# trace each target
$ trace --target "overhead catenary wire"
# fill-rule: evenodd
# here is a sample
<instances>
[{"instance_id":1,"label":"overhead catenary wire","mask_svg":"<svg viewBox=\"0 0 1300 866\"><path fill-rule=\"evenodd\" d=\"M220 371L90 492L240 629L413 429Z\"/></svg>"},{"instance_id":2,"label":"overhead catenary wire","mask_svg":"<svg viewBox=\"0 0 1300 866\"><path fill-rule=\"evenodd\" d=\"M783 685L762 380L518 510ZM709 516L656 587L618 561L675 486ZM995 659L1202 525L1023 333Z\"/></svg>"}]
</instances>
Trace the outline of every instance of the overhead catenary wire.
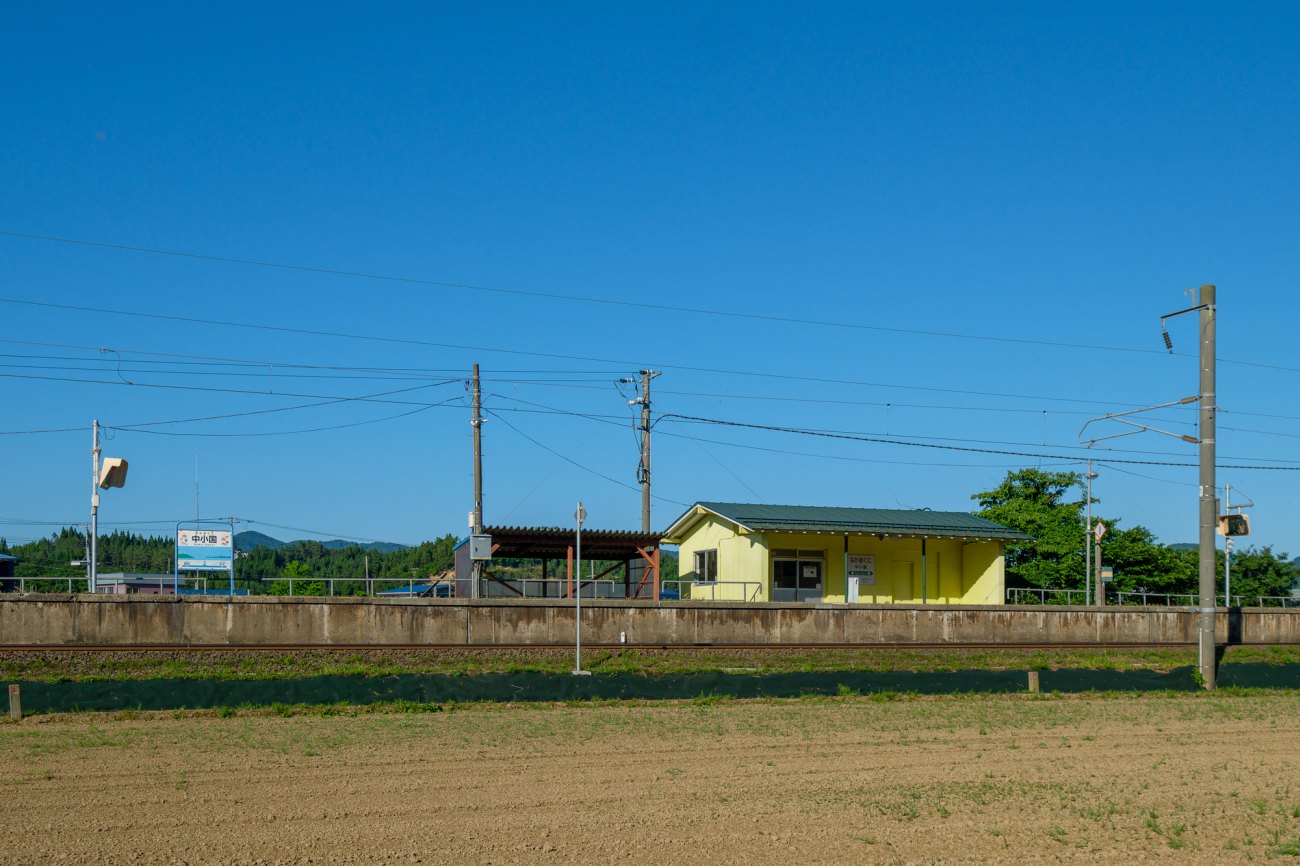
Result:
<instances>
[{"instance_id":1,"label":"overhead catenary wire","mask_svg":"<svg viewBox=\"0 0 1300 866\"><path fill-rule=\"evenodd\" d=\"M893 465L977 468L981 467L998 468L1017 467L1024 464L950 463L941 463L874 459L836 455L826 455L763 447L725 441L695 437L679 432L657 430L656 435L766 452L809 457ZM621 427L618 416L604 416L552 407L515 397L495 393L491 396L524 403L535 408L523 409L508 407L497 407L497 411L552 414L596 421ZM1066 465L1084 462L1082 458L1062 458L1061 465Z\"/></svg>"},{"instance_id":2,"label":"overhead catenary wire","mask_svg":"<svg viewBox=\"0 0 1300 866\"><path fill-rule=\"evenodd\" d=\"M929 439L940 441L969 443L974 444L999 444L1024 445L1029 443L998 440L987 440L947 436L928 436L917 434L879 434L856 431L824 430L814 431L823 434L849 434L857 436L867 436L878 435L896 438ZM600 416L558 408L508 395L493 394L493 396L525 404L535 408L523 409L503 407L508 411L566 415L571 415L577 417L606 418L610 416ZM1107 448L1106 453L1139 454L1161 456L1177 456L1177 452L1154 451L1135 449ZM1050 445L1050 447L1078 450L1086 454L1097 452L1079 444ZM674 418L691 418L695 417L674 413L669 413L660 416L660 420ZM1223 455L1229 459L1257 459L1255 458L1235 458L1231 455ZM760 427L765 425L750 425Z\"/></svg>"},{"instance_id":3,"label":"overhead catenary wire","mask_svg":"<svg viewBox=\"0 0 1300 866\"><path fill-rule=\"evenodd\" d=\"M1018 451L915 441L903 439L893 439L845 433L812 430L776 425L766 425L669 413L660 416L660 420L680 419L685 421L723 426L754 429L817 437L891 445L926 448L973 453L981 453L1063 460L1076 459L1071 455L1047 454L1039 452ZM1153 465L1193 467L1199 465L1192 462L1158 461L1107 457L1108 462L1138 465ZM1300 465L1255 465L1219 464L1219 468L1286 471L1300 471Z\"/></svg>"},{"instance_id":4,"label":"overhead catenary wire","mask_svg":"<svg viewBox=\"0 0 1300 866\"><path fill-rule=\"evenodd\" d=\"M134 355L140 354L192 360L160 363L190 363L218 366L230 365L263 368L313 369L362 372L414 373L460 375L464 371L457 369L409 367L375 367L315 364L298 361L233 358L123 348L0 338L0 343L77 349L99 353L106 351ZM996 406L961 406L946 404L910 403L781 396L676 390L660 390L664 395L710 397L747 400L760 400L835 405L848 405L986 412L1024 413L1085 416L1093 413L1079 410ZM582 382L607 382L607 379L494 379L494 375L523 375L610 376L620 374L619 370L537 370L502 370L495 371L483 380L514 385L604 390ZM1300 422L1300 416L1242 410L1219 406L1220 413ZM818 380L814 377L804 377L803 381L825 381L832 384L856 384L866 387L908 387L884 383L857 383L840 380ZM1226 429L1275 435L1290 435L1235 427ZM1139 404L1092 401L1100 405L1122 406ZM95 357L83 359L113 363L115 359ZM1012 399L1034 399L1033 395L1008 395ZM682 368L695 371L728 374L734 371L716 371ZM755 375L754 371L736 371L744 375ZM777 378L785 378L786 374L771 374ZM132 363L141 363L141 359L133 359Z\"/></svg>"}]
</instances>

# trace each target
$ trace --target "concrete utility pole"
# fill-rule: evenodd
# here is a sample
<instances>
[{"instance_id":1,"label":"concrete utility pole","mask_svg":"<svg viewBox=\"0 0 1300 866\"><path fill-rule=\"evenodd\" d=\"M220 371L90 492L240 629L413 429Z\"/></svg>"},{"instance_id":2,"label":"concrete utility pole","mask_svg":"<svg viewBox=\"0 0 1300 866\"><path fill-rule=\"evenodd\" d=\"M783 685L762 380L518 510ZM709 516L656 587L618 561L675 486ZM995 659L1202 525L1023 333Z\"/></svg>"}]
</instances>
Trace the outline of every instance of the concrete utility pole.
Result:
<instances>
[{"instance_id":1,"label":"concrete utility pole","mask_svg":"<svg viewBox=\"0 0 1300 866\"><path fill-rule=\"evenodd\" d=\"M641 432L641 453L638 471L638 480L641 485L642 497L642 531L646 533L651 532L651 421L650 381L662 374L648 369L639 371L641 378L641 395L632 403L641 405L641 415L639 428Z\"/></svg>"},{"instance_id":2,"label":"concrete utility pole","mask_svg":"<svg viewBox=\"0 0 1300 866\"><path fill-rule=\"evenodd\" d=\"M88 579L88 591L94 594L97 590L97 548L98 522L100 461L101 453L99 437L99 423L97 419L92 422L92 484Z\"/></svg>"},{"instance_id":3,"label":"concrete utility pole","mask_svg":"<svg viewBox=\"0 0 1300 866\"><path fill-rule=\"evenodd\" d=\"M481 431L482 420L481 413L481 388L479 366L476 362L472 369L472 425L474 488L473 524L472 531L475 536L483 533L482 474ZM471 563L471 598L479 598L481 590L482 561L475 559Z\"/></svg>"},{"instance_id":4,"label":"concrete utility pole","mask_svg":"<svg viewBox=\"0 0 1300 866\"><path fill-rule=\"evenodd\" d=\"M1216 286L1208 284L1201 287L1199 300L1200 354L1199 484L1200 489L1199 566L1199 623L1198 636L1199 668L1206 689L1213 690L1217 688L1217 666L1215 638L1216 530L1218 509L1215 491L1216 433L1215 429L1216 395Z\"/></svg>"}]
</instances>

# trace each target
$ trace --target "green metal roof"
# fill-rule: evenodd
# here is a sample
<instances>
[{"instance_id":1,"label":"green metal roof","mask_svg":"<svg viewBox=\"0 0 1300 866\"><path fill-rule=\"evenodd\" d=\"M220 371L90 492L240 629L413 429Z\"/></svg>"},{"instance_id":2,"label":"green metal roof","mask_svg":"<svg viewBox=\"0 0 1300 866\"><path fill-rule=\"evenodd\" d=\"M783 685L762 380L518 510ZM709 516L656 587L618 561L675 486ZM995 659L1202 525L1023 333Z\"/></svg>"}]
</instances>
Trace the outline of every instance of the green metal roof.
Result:
<instances>
[{"instance_id":1,"label":"green metal roof","mask_svg":"<svg viewBox=\"0 0 1300 866\"><path fill-rule=\"evenodd\" d=\"M958 537L1003 540L1030 540L1031 536L966 512L933 511L928 509L887 509L820 506L801 506L711 502L699 502L695 504L753 532L884 534L915 536ZM694 507L671 526L666 536L670 539L686 530L695 511Z\"/></svg>"}]
</instances>

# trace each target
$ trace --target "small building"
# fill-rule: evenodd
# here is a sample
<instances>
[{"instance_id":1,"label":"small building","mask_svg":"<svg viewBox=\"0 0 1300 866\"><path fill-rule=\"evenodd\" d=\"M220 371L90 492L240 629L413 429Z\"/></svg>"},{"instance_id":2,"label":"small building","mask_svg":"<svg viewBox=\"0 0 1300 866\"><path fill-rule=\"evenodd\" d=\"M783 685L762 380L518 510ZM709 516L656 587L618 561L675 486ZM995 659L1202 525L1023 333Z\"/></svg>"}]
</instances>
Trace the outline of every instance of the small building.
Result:
<instances>
[{"instance_id":1,"label":"small building","mask_svg":"<svg viewBox=\"0 0 1300 866\"><path fill-rule=\"evenodd\" d=\"M97 574L97 592L111 594L173 594L175 575L170 573L164 574L146 573L109 572Z\"/></svg>"},{"instance_id":2,"label":"small building","mask_svg":"<svg viewBox=\"0 0 1300 866\"><path fill-rule=\"evenodd\" d=\"M12 579L15 574L16 567L19 561L18 558L8 554L0 554L0 592L14 592L17 588L17 582Z\"/></svg>"},{"instance_id":3,"label":"small building","mask_svg":"<svg viewBox=\"0 0 1300 866\"><path fill-rule=\"evenodd\" d=\"M915 603L1002 604L1005 598L1004 543L1010 540L1029 540L1030 536L968 513L931 511L927 509L888 509L697 502L664 532L664 542L679 545L679 569L693 599L851 603Z\"/></svg>"}]
</instances>

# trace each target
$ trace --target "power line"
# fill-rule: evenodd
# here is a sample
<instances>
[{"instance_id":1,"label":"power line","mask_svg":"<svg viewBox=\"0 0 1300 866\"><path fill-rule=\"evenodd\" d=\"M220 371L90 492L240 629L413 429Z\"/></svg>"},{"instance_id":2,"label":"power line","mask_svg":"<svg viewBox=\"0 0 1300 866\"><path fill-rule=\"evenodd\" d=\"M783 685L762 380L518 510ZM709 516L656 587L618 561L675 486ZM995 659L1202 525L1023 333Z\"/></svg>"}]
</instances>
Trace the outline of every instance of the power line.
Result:
<instances>
[{"instance_id":1,"label":"power line","mask_svg":"<svg viewBox=\"0 0 1300 866\"><path fill-rule=\"evenodd\" d=\"M1094 461L1095 465L1107 468L1123 474L1144 479L1177 486L1188 487L1199 487L1199 485L1191 482L1184 482L1161 478L1140 473L1101 461Z\"/></svg>"},{"instance_id":2,"label":"power line","mask_svg":"<svg viewBox=\"0 0 1300 866\"><path fill-rule=\"evenodd\" d=\"M336 365L265 359L231 358L222 356L200 355L95 345L61 343L5 338L0 338L0 344L6 344L82 350L97 353L109 352L186 360L171 362L147 362L152 363L187 363L191 361L221 365L261 367L281 367L366 372L402 372L464 375L464 369L409 367L385 367ZM494 372L505 374L549 374L600 375L614 376L622 374L622 370L523 369L519 370L503 369ZM146 363L139 359L134 359L132 363Z\"/></svg>"},{"instance_id":3,"label":"power line","mask_svg":"<svg viewBox=\"0 0 1300 866\"><path fill-rule=\"evenodd\" d=\"M18 299L0 297L0 302L46 308L255 330L272 332L417 346L595 363L640 366L638 362L626 359L616 359L439 342L398 337L357 334L353 333L211 319ZM655 363L656 367L693 372L763 378L940 393L947 393L1105 406L1138 406L1142 404L1086 399L910 385L754 371Z\"/></svg>"},{"instance_id":4,"label":"power line","mask_svg":"<svg viewBox=\"0 0 1300 866\"><path fill-rule=\"evenodd\" d=\"M339 373L300 373L281 370L262 370L258 371L226 370L165 369L160 367L142 368L131 366L117 366L105 370L104 366L79 366L73 365L0 363L0 368L81 372L108 372L119 375L126 374L136 374L166 376L194 376L267 379L272 382L276 379L359 380L376 381L415 381L446 378L445 376L399 373L343 374ZM96 359L67 359L91 361Z\"/></svg>"},{"instance_id":5,"label":"power line","mask_svg":"<svg viewBox=\"0 0 1300 866\"><path fill-rule=\"evenodd\" d=\"M774 454L880 465L893 465L944 468L974 468L981 469L996 468L1001 469L1022 467L1025 463L965 463L894 460L797 451L691 436L686 433L666 431L656 431L661 436ZM1061 466L1083 464L1083 458L1064 458L1059 461L1045 465Z\"/></svg>"},{"instance_id":6,"label":"power line","mask_svg":"<svg viewBox=\"0 0 1300 866\"><path fill-rule=\"evenodd\" d=\"M809 319L720 309L661 304L599 297L507 288L480 284L431 279L219 255L11 231L0 231L1 236L210 262L440 288L447 288L532 298L754 321L884 333L1036 346L1155 355L1168 354L1156 348L1151 349L990 335L916 329L841 321ZM1277 367L1284 370L1300 371L1291 368Z\"/></svg>"},{"instance_id":7,"label":"power line","mask_svg":"<svg viewBox=\"0 0 1300 866\"><path fill-rule=\"evenodd\" d=\"M619 486L640 493L640 488L626 483L586 466L539 441L521 430L502 417L495 410L486 410L488 414L496 418L517 434L543 449L582 470ZM655 494L653 498L683 507L688 504Z\"/></svg>"},{"instance_id":8,"label":"power line","mask_svg":"<svg viewBox=\"0 0 1300 866\"><path fill-rule=\"evenodd\" d=\"M707 418L670 413L660 416L660 420L679 419L692 422L762 430L844 440L975 453L995 454L1057 460L1076 460L1075 456L951 445L832 432L812 430L774 425L766 425ZM1108 462L1139 465L1157 465L1187 467L1195 467L1197 463L1108 458ZM1300 471L1300 465L1242 465L1220 464L1218 468L1288 471Z\"/></svg>"},{"instance_id":9,"label":"power line","mask_svg":"<svg viewBox=\"0 0 1300 866\"><path fill-rule=\"evenodd\" d=\"M838 455L826 455L762 447L711 439L697 438L684 433L676 433L668 431L658 431L659 435L752 450L789 455L893 465L933 466L952 467L987 467L1004 468L1008 466L1018 466L1023 464L995 464L943 463L900 461L861 458ZM597 415L572 411L498 394L490 395L511 400L539 408L529 409L520 409L509 407L499 407L497 411L530 412L570 416L618 426L624 426L616 419L622 416ZM1084 462L1081 458L1063 458L1063 464L1071 464Z\"/></svg>"},{"instance_id":10,"label":"power line","mask_svg":"<svg viewBox=\"0 0 1300 866\"><path fill-rule=\"evenodd\" d=\"M284 360L242 359L120 348L0 338L0 343L76 349L101 353L107 351L126 354L188 359L183 361L153 361L134 359L130 363L185 364L220 366L230 365L256 367L317 369L357 372L430 374L463 374L461 370L441 368L367 367L311 364ZM661 394L752 400L810 403L816 404L969 411L1087 416L1092 413L1078 410L1010 407L989 407L851 400L675 390L659 390ZM485 381L496 381L504 384L594 390L604 390L581 382L606 381L602 379L585 380L493 379L484 376ZM622 370L530 370L496 370L496 374L567 375L620 375ZM1300 421L1300 416L1295 416L1232 410L1218 406L1218 412L1254 417ZM59 356L9 355L0 357L21 357L113 362L110 358L80 358ZM1227 430L1282 436L1293 435L1276 432L1234 427L1220 427ZM1167 423L1194 423L1166 419Z\"/></svg>"},{"instance_id":11,"label":"power line","mask_svg":"<svg viewBox=\"0 0 1300 866\"><path fill-rule=\"evenodd\" d=\"M379 399L389 396L451 384L463 380L449 380L447 381L386 391L368 395L333 398L311 403L265 409L179 419L116 425L112 429L136 430L140 428L207 421L299 410L350 402L391 402ZM418 404L421 409L433 408L453 401L448 400L430 404Z\"/></svg>"},{"instance_id":12,"label":"power line","mask_svg":"<svg viewBox=\"0 0 1300 866\"><path fill-rule=\"evenodd\" d=\"M427 411L433 408L453 401L449 400L383 417L342 424L293 430L277 431L230 433L220 433L152 430L133 428L108 427L107 429L119 430L130 433L185 437L222 438L240 438L282 436L339 430L396 420Z\"/></svg>"},{"instance_id":13,"label":"power line","mask_svg":"<svg viewBox=\"0 0 1300 866\"><path fill-rule=\"evenodd\" d=\"M327 402L345 402L350 401L421 406L443 405L422 403L416 401L385 399L369 397L348 397L336 398L329 395L309 394L289 392L270 392L257 390L157 383L129 382L69 377L52 377L5 373L0 373L0 378L14 378L28 380L69 382L128 387L250 395L283 398L290 397L323 399ZM432 387L446 382L414 386L410 390ZM231 413L235 415L244 413Z\"/></svg>"},{"instance_id":14,"label":"power line","mask_svg":"<svg viewBox=\"0 0 1300 866\"><path fill-rule=\"evenodd\" d=\"M771 395L742 394L659 389L660 395L685 396L758 401L788 402L863 407L1004 413L1084 417L1090 417L1094 413L1077 410L1028 408L999 406L973 406L833 399ZM583 384L555 383L540 380L498 380L491 381L515 385L602 391L607 389ZM1219 430L1289 438L1300 438L1299 434L1231 426L1217 425ZM1149 420L1195 427L1196 420L1153 417ZM1300 417L1267 415L1263 413L1236 413L1261 417L1300 420ZM1224 413L1231 411L1220 407L1219 412Z\"/></svg>"},{"instance_id":15,"label":"power line","mask_svg":"<svg viewBox=\"0 0 1300 866\"><path fill-rule=\"evenodd\" d=\"M336 539L350 541L357 541L375 544L381 544L398 543L386 540L366 538L348 534L314 530L310 529L283 525L247 518L236 518L239 523L269 527L320 536L330 539ZM411 547L416 545L404 545L406 547Z\"/></svg>"},{"instance_id":16,"label":"power line","mask_svg":"<svg viewBox=\"0 0 1300 866\"><path fill-rule=\"evenodd\" d=\"M436 403L426 404L380 399L388 396L450 384L461 380L446 381L381 392L371 395L331 398L311 403L214 415L127 424L105 425L105 429L124 432L155 433L163 435L212 436L224 437L284 435L300 432L317 432L391 420L431 408L447 405L461 398L454 398ZM141 429L151 427L218 420L299 410L349 402L404 403L417 406L415 410L383 418L327 427L312 428L307 430L258 433L170 433ZM0 431L0 435L20 435L42 433L85 432L85 426L62 428L49 428L42 430L10 431ZM100 384L122 384L115 382L96 382ZM236 392L262 394L265 392ZM282 394L273 394L269 396L289 396Z\"/></svg>"},{"instance_id":17,"label":"power line","mask_svg":"<svg viewBox=\"0 0 1300 866\"><path fill-rule=\"evenodd\" d=\"M858 431L845 431L820 429L811 431L820 434L842 434L860 436L886 436L968 443L981 444L1029 445L1033 447L1031 443L999 440L986 440L947 436L929 436L917 434L862 433ZM594 419L606 419L618 416L597 415L572 411L553 407L516 397L494 393L493 396L525 404L536 408L531 410L506 407L502 411L531 412L545 414L555 414ZM1142 454L1160 456L1177 456L1177 452L1167 452L1130 449L1107 448L1106 453ZM1055 445L1050 447L1066 448L1090 453L1096 453L1095 449L1088 449L1086 445ZM660 420L693 417L674 413L660 415ZM1230 455L1223 455L1230 459L1256 459L1254 458L1235 458ZM605 423L616 423L614 420Z\"/></svg>"}]
</instances>

